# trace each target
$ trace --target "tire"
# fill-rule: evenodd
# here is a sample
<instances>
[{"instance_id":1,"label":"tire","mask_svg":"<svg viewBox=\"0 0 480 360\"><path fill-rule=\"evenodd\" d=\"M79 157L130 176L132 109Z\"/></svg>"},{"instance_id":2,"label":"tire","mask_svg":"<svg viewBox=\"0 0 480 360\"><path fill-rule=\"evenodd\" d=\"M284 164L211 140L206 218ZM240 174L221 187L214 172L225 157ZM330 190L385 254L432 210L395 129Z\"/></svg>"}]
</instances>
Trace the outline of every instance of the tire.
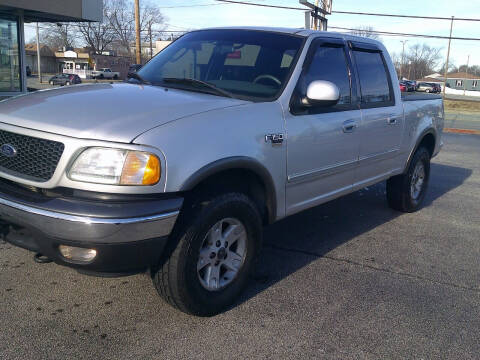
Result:
<instances>
[{"instance_id":1,"label":"tire","mask_svg":"<svg viewBox=\"0 0 480 360\"><path fill-rule=\"evenodd\" d=\"M69 86L70 85L72 84L68 81L67 81L65 85Z\"/></svg>"},{"instance_id":2,"label":"tire","mask_svg":"<svg viewBox=\"0 0 480 360\"><path fill-rule=\"evenodd\" d=\"M403 174L395 176L387 180L387 200L390 207L396 210L404 212L414 212L420 209L426 194L430 172L430 152L424 147L420 147L416 151L412 158L407 171ZM421 184L416 181L421 179ZM423 168L423 172L419 169Z\"/></svg>"},{"instance_id":3,"label":"tire","mask_svg":"<svg viewBox=\"0 0 480 360\"><path fill-rule=\"evenodd\" d=\"M102 74L98 77L100 79L104 79L104 75Z\"/></svg>"},{"instance_id":4,"label":"tire","mask_svg":"<svg viewBox=\"0 0 480 360\"><path fill-rule=\"evenodd\" d=\"M51 85L54 85L54 82L53 81L49 81L50 86Z\"/></svg>"},{"instance_id":5,"label":"tire","mask_svg":"<svg viewBox=\"0 0 480 360\"><path fill-rule=\"evenodd\" d=\"M430 90L428 89L425 90L426 93L430 93Z\"/></svg>"},{"instance_id":6,"label":"tire","mask_svg":"<svg viewBox=\"0 0 480 360\"><path fill-rule=\"evenodd\" d=\"M214 197L209 201L198 201L181 215L169 241L170 246L157 268L152 270L152 279L157 292L167 303L185 313L200 316L211 316L222 312L235 302L248 283L248 279L261 245L262 235L262 227L260 214L256 206L247 196L240 193L228 193ZM223 221L224 234L231 230L235 232L232 238L217 237L222 240L215 240L214 227ZM228 261L238 267L236 275L226 265ZM214 273L218 269L217 281L209 281L215 278L209 276ZM224 240L231 240L231 244L225 244ZM218 266L213 264L221 262ZM206 237L210 233L214 235ZM238 222L229 223L234 220ZM205 279L209 280L208 284Z\"/></svg>"}]
</instances>

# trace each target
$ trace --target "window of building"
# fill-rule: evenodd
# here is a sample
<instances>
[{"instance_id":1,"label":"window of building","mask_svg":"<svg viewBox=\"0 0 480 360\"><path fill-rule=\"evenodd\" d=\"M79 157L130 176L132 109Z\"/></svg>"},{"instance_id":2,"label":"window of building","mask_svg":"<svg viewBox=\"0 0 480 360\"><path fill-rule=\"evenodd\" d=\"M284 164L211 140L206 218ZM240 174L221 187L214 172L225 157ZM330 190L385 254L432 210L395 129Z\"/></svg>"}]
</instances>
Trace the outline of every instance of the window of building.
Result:
<instances>
[{"instance_id":1,"label":"window of building","mask_svg":"<svg viewBox=\"0 0 480 360\"><path fill-rule=\"evenodd\" d=\"M463 80L456 80L456 87L459 87L463 86Z\"/></svg>"},{"instance_id":2,"label":"window of building","mask_svg":"<svg viewBox=\"0 0 480 360\"><path fill-rule=\"evenodd\" d=\"M354 55L360 80L361 94L362 103L379 106L382 103L388 103L393 101L393 95L389 83L389 77L381 53L379 52L354 51Z\"/></svg>"},{"instance_id":3,"label":"window of building","mask_svg":"<svg viewBox=\"0 0 480 360\"><path fill-rule=\"evenodd\" d=\"M478 81L479 80L473 80L472 85L472 87L477 87Z\"/></svg>"},{"instance_id":4,"label":"window of building","mask_svg":"<svg viewBox=\"0 0 480 360\"><path fill-rule=\"evenodd\" d=\"M21 92L21 79L20 56L19 50L20 46L19 35L19 24L17 18L0 15L0 92Z\"/></svg>"}]
</instances>

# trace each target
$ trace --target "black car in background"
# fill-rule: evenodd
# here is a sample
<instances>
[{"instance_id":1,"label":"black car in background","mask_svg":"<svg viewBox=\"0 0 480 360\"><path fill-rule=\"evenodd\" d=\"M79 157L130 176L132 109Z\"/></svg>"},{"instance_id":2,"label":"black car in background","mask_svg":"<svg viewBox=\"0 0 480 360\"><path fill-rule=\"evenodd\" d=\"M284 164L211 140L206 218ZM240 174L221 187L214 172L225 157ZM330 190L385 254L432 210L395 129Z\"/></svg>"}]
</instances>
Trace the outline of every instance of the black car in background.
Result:
<instances>
[{"instance_id":1,"label":"black car in background","mask_svg":"<svg viewBox=\"0 0 480 360\"><path fill-rule=\"evenodd\" d=\"M62 85L60 86L67 85L79 84L82 82L79 76L75 74L59 74L55 75L49 79L49 84L52 85Z\"/></svg>"},{"instance_id":2,"label":"black car in background","mask_svg":"<svg viewBox=\"0 0 480 360\"><path fill-rule=\"evenodd\" d=\"M405 82L409 84L409 90L407 91L416 91L417 87L417 82L415 81L407 81Z\"/></svg>"},{"instance_id":3,"label":"black car in background","mask_svg":"<svg viewBox=\"0 0 480 360\"><path fill-rule=\"evenodd\" d=\"M135 73L141 69L142 65L140 64L131 64L128 71L127 78L130 78L131 76L131 74Z\"/></svg>"}]
</instances>

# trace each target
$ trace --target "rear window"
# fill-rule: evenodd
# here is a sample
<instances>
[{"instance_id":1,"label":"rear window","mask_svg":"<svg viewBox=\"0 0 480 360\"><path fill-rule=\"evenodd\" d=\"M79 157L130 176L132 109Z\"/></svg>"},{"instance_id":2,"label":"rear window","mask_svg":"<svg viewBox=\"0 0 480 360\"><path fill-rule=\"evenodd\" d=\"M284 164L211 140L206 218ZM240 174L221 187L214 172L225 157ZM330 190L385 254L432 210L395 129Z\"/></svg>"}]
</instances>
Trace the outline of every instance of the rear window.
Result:
<instances>
[{"instance_id":1,"label":"rear window","mask_svg":"<svg viewBox=\"0 0 480 360\"><path fill-rule=\"evenodd\" d=\"M354 51L355 60L360 81L361 93L361 99L362 103L367 104L381 106L393 105L393 95L390 84L388 73L381 52Z\"/></svg>"}]
</instances>

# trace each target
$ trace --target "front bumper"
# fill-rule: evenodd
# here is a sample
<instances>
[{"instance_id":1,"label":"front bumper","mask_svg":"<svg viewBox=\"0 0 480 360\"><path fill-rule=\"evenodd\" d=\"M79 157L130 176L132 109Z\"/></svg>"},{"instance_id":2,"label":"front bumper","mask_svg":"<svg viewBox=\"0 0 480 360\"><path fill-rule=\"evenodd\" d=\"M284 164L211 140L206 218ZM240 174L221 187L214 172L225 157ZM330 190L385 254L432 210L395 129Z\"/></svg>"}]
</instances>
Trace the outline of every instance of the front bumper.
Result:
<instances>
[{"instance_id":1,"label":"front bumper","mask_svg":"<svg viewBox=\"0 0 480 360\"><path fill-rule=\"evenodd\" d=\"M45 199L41 201L15 197L0 190L0 219L5 222L24 227L30 230L32 236L27 239L6 239L11 243L29 250L42 253L57 263L76 268L84 272L116 274L130 273L143 270L157 263L168 237L174 226L183 202L180 197L158 199L111 201L64 198ZM58 250L59 244L97 250L97 256L89 263L76 262L63 257Z\"/></svg>"}]
</instances>

